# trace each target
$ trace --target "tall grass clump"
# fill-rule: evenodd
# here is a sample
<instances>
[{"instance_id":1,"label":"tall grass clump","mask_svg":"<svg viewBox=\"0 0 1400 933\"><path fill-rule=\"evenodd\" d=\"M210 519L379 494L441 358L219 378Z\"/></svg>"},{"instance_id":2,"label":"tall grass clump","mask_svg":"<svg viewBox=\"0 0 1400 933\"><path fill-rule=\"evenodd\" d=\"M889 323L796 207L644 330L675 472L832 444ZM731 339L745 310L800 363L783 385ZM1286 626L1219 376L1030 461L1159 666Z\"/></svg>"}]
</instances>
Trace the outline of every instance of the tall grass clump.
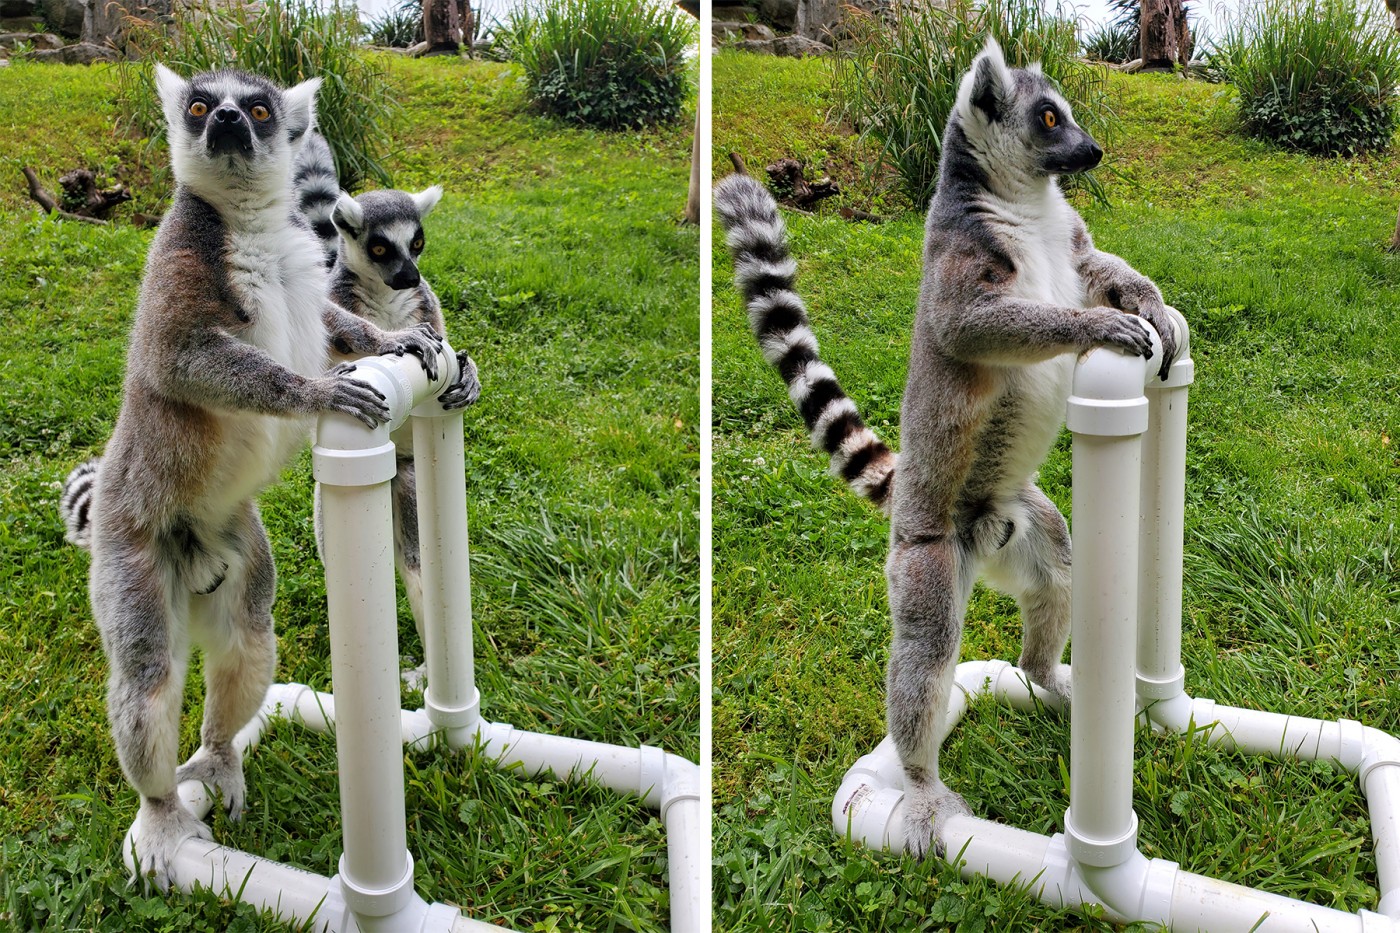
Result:
<instances>
[{"instance_id":1,"label":"tall grass clump","mask_svg":"<svg viewBox=\"0 0 1400 933\"><path fill-rule=\"evenodd\" d=\"M1023 67L1037 61L1070 102L1078 122L1103 143L1103 135L1115 120L1106 92L1106 71L1081 61L1075 22L1049 13L1037 0L952 0L946 8L928 4L900 4L891 17L848 16L852 36L845 55L836 59L834 77L839 113L880 149L881 162L895 169L901 190L915 206L927 204L936 189L942 135L956 99L959 82L990 35L998 40L1011 67ZM1083 181L1097 197L1102 194L1098 183L1091 178Z\"/></svg>"},{"instance_id":2,"label":"tall grass clump","mask_svg":"<svg viewBox=\"0 0 1400 933\"><path fill-rule=\"evenodd\" d=\"M1397 123L1395 96L1400 77L1400 45L1393 33L1393 26L1380 3L1369 0L1260 0L1227 19L1210 55L1210 66L1238 89L1240 122L1246 134L1318 155L1348 155L1387 148Z\"/></svg>"},{"instance_id":3,"label":"tall grass clump","mask_svg":"<svg viewBox=\"0 0 1400 933\"><path fill-rule=\"evenodd\" d=\"M620 129L673 121L679 116L689 90L689 69L684 52L696 42L695 22L664 0L527 0L509 13L497 34L510 59L522 66L531 98L542 111L557 118L605 129Z\"/></svg>"},{"instance_id":4,"label":"tall grass clump","mask_svg":"<svg viewBox=\"0 0 1400 933\"><path fill-rule=\"evenodd\" d=\"M1115 22L1111 22L1097 26L1087 34L1083 42L1084 56L1092 61L1118 64L1130 61L1137 56L1139 45L1138 29Z\"/></svg>"},{"instance_id":5,"label":"tall grass clump","mask_svg":"<svg viewBox=\"0 0 1400 933\"><path fill-rule=\"evenodd\" d=\"M129 127L158 145L164 138L163 121L154 79L154 62L161 62L187 77L202 71L221 68L237 68L262 75L285 87L313 77L324 78L317 100L317 126L334 149L341 186L353 191L368 178L386 186L392 182L384 162L390 150L390 125L398 113L382 69L361 53L362 30L353 5L320 7L314 0L263 0L260 4L177 4L174 26L136 25L131 36L139 57L120 66L118 75L121 117Z\"/></svg>"},{"instance_id":6,"label":"tall grass clump","mask_svg":"<svg viewBox=\"0 0 1400 933\"><path fill-rule=\"evenodd\" d=\"M365 25L365 31L370 43L375 46L394 48L406 48L424 40L422 0L403 0L399 4L370 19Z\"/></svg>"}]
</instances>

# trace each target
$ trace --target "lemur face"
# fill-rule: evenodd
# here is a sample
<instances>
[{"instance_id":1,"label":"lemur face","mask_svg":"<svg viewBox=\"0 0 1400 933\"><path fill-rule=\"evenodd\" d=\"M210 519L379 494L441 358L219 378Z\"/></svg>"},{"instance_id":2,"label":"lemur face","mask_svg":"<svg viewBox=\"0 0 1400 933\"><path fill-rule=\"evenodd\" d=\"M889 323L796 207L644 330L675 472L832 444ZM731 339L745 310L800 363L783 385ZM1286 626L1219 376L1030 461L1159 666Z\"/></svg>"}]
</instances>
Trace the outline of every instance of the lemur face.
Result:
<instances>
[{"instance_id":1,"label":"lemur face","mask_svg":"<svg viewBox=\"0 0 1400 933\"><path fill-rule=\"evenodd\" d=\"M284 91L262 77L237 71L221 71L199 74L186 82L164 66L157 65L157 77L177 180L188 182L212 176L230 183L263 181L270 173L287 170L314 119L314 99L320 80L316 78Z\"/></svg>"},{"instance_id":2,"label":"lemur face","mask_svg":"<svg viewBox=\"0 0 1400 933\"><path fill-rule=\"evenodd\" d=\"M996 42L989 41L986 49L977 57L959 89L958 110L969 142L989 168L1010 169L1032 177L1079 173L1096 167L1104 154L1094 139L1075 122L1071 108L1037 64L1025 69L1009 69Z\"/></svg>"},{"instance_id":3,"label":"lemur face","mask_svg":"<svg viewBox=\"0 0 1400 933\"><path fill-rule=\"evenodd\" d=\"M333 212L333 218L342 235L342 258L350 268L362 277L375 276L387 286L396 290L416 288L421 281L416 263L426 244L422 221L433 209L441 196L442 188L435 186L417 194L398 191L371 191L354 198L343 192Z\"/></svg>"}]
</instances>

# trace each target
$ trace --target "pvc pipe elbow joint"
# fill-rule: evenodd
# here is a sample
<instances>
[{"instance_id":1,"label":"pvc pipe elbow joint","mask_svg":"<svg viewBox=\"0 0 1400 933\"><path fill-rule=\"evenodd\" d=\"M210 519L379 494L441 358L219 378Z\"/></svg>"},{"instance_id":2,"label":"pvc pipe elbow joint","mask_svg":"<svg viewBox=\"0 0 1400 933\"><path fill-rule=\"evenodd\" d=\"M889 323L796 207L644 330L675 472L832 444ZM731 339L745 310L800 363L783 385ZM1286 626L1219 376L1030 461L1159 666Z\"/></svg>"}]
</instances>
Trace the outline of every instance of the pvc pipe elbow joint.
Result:
<instances>
[{"instance_id":1,"label":"pvc pipe elbow joint","mask_svg":"<svg viewBox=\"0 0 1400 933\"><path fill-rule=\"evenodd\" d=\"M1067 426L1075 434L1106 436L1127 436L1144 433L1148 425L1148 405L1143 388L1156 373L1151 359L1127 354L1114 348L1098 347L1085 354L1075 366L1072 392L1067 405ZM1160 338L1149 323L1140 319L1150 337L1153 360L1161 360L1162 347Z\"/></svg>"}]
</instances>

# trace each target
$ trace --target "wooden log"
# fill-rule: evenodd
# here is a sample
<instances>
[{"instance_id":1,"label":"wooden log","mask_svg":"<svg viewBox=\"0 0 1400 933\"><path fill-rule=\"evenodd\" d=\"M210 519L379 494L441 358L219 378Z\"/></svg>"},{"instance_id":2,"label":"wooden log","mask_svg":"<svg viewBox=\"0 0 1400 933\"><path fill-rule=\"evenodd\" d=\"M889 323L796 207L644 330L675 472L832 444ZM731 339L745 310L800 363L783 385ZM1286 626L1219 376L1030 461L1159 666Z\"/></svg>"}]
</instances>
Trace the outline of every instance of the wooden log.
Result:
<instances>
[{"instance_id":1,"label":"wooden log","mask_svg":"<svg viewBox=\"0 0 1400 933\"><path fill-rule=\"evenodd\" d=\"M29 197L41 206L47 213L56 215L62 218L99 225L107 225L107 221L98 218L79 215L62 209L57 199L42 186L33 170L28 167L22 167L22 172L26 178Z\"/></svg>"},{"instance_id":2,"label":"wooden log","mask_svg":"<svg viewBox=\"0 0 1400 933\"><path fill-rule=\"evenodd\" d=\"M427 47L424 53L428 55L450 53L454 54L459 51L462 41L462 24L457 0L423 0L423 19L424 37Z\"/></svg>"}]
</instances>

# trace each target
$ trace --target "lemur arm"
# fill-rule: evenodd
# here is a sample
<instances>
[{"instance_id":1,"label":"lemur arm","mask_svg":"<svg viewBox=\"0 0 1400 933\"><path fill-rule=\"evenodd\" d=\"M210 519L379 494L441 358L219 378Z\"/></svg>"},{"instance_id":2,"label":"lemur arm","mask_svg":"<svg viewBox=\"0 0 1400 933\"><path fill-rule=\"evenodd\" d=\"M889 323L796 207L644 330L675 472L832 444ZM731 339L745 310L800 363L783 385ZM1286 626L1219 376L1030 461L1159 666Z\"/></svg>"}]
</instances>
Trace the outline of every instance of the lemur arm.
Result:
<instances>
[{"instance_id":1,"label":"lemur arm","mask_svg":"<svg viewBox=\"0 0 1400 933\"><path fill-rule=\"evenodd\" d=\"M289 370L261 349L237 339L221 328L211 327L191 331L183 341L166 348L167 358L156 360L156 388L167 398L202 408L276 415L301 415L334 409L351 415L372 426L387 419L389 412L380 393L364 383L333 376L311 379Z\"/></svg>"},{"instance_id":2,"label":"lemur arm","mask_svg":"<svg viewBox=\"0 0 1400 933\"><path fill-rule=\"evenodd\" d=\"M1144 318L1156 329L1162 339L1164 352L1159 374L1164 379L1177 352L1176 334L1160 291L1152 280L1138 272L1120 257L1095 249L1087 230L1081 223L1074 233L1074 255L1075 267L1085 288L1086 298L1090 303L1107 305Z\"/></svg>"},{"instance_id":3,"label":"lemur arm","mask_svg":"<svg viewBox=\"0 0 1400 933\"><path fill-rule=\"evenodd\" d=\"M379 355L393 353L401 356L407 352L419 357L430 379L437 379L437 357L443 340L431 324L423 323L401 331L385 332L367 320L351 313L332 301L326 301L322 314L333 348L341 354Z\"/></svg>"},{"instance_id":4,"label":"lemur arm","mask_svg":"<svg viewBox=\"0 0 1400 933\"><path fill-rule=\"evenodd\" d=\"M938 331L938 344L955 359L975 363L1025 365L1101 345L1115 346L1138 355L1150 354L1150 341L1144 328L1116 309L1105 307L1073 308L1025 299L1009 294L1017 274L1010 260L975 248L962 249L952 248L933 259L932 293L941 296L940 306L923 318Z\"/></svg>"}]
</instances>

